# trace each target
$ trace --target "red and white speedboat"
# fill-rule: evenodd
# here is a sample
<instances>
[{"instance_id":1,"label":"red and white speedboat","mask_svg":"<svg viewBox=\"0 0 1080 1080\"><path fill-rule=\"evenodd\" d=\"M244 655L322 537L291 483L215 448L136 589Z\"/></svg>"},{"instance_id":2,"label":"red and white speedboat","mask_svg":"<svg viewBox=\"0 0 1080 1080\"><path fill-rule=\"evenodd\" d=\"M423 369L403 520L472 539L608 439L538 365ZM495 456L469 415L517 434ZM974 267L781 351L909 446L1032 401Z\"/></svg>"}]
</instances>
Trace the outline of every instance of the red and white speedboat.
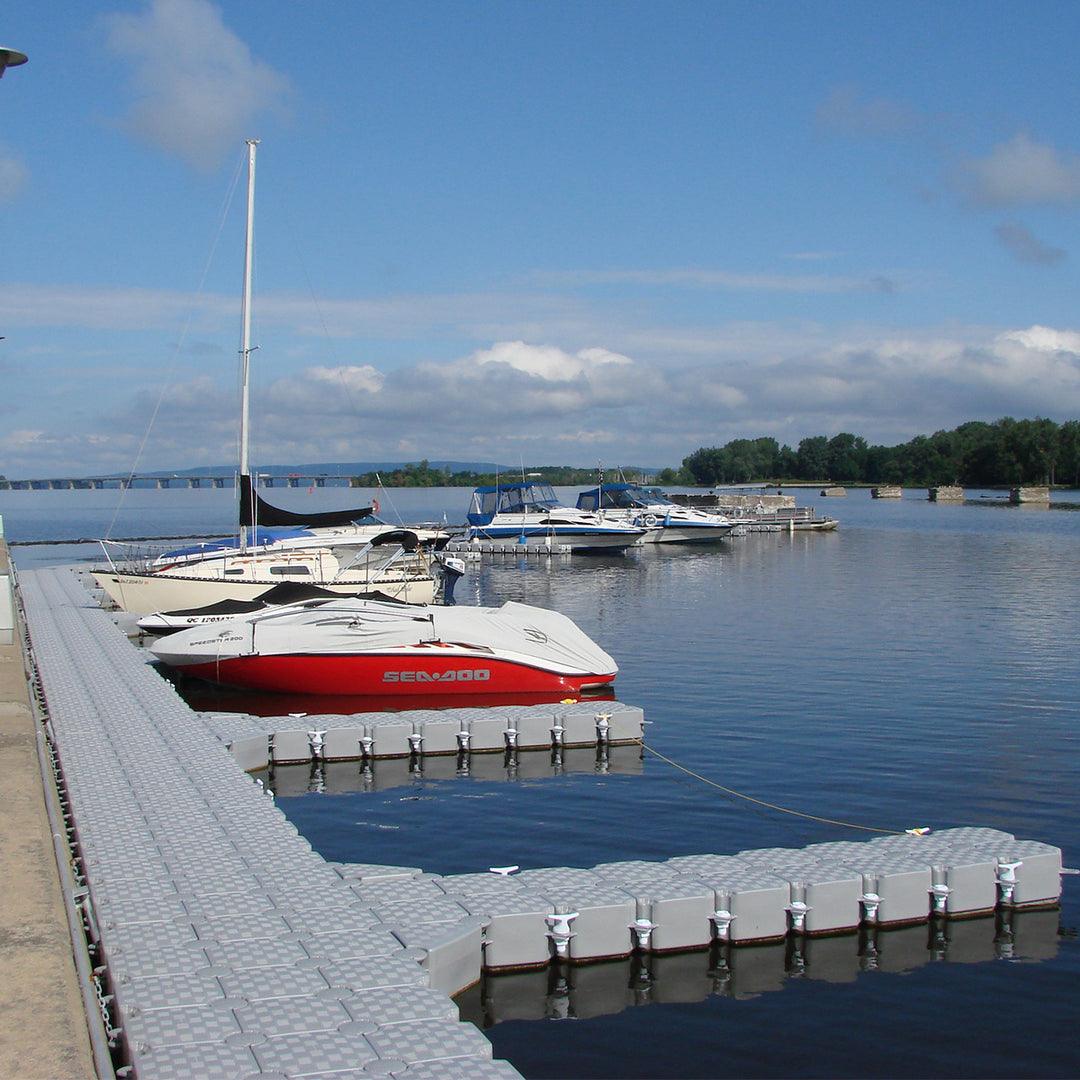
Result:
<instances>
[{"instance_id":1,"label":"red and white speedboat","mask_svg":"<svg viewBox=\"0 0 1080 1080\"><path fill-rule=\"evenodd\" d=\"M564 692L574 694L611 683L618 670L613 659L561 613L513 602L494 608L410 605L355 598L320 600L172 633L148 648L159 660L183 673L223 685L259 691L327 695L483 694Z\"/></svg>"}]
</instances>

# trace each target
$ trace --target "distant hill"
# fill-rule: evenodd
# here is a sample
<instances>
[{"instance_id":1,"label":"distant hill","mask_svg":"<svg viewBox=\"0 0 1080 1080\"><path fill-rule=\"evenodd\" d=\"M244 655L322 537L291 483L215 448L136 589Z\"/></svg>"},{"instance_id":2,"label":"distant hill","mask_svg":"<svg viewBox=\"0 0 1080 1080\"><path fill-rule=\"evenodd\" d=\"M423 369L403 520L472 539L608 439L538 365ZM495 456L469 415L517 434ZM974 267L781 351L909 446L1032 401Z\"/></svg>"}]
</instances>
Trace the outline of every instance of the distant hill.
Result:
<instances>
[{"instance_id":1,"label":"distant hill","mask_svg":"<svg viewBox=\"0 0 1080 1080\"><path fill-rule=\"evenodd\" d=\"M255 471L264 476L287 476L292 474L313 475L345 475L352 476L372 472L399 469L418 462L395 461L371 462L316 463L289 465L259 465ZM428 460L429 467L437 469L448 469L452 472L471 471L481 472L512 471L512 467L502 466L489 462L459 462L444 460ZM156 476L227 475L236 471L235 464L197 467L183 470L158 470L140 475Z\"/></svg>"},{"instance_id":2,"label":"distant hill","mask_svg":"<svg viewBox=\"0 0 1080 1080\"><path fill-rule=\"evenodd\" d=\"M311 477L365 477L364 484L374 485L373 473L390 486L403 483L401 474L423 474L423 482L416 486L438 486L439 477L430 475L444 472L460 487L475 482L494 483L496 478L508 482L521 478L522 465L501 465L491 462L465 462L442 459L422 461L417 461L329 462L260 466L255 471L262 477L273 478L294 476ZM136 486L145 486L141 481L153 484L160 478L217 477L229 478L235 475L236 466L218 464L182 469L135 470ZM529 465L526 470L530 475L541 475L554 484L580 484L595 482L597 471L595 467L583 468L565 465ZM65 484L75 482L75 486L88 486L93 482L126 480L131 473L87 473L79 476L62 476L55 474L37 479L25 478L9 482L14 487ZM636 482L654 477L662 470L635 466L609 467L604 468L604 480L610 483L622 478ZM6 478L0 475L0 483L7 483Z\"/></svg>"},{"instance_id":3,"label":"distant hill","mask_svg":"<svg viewBox=\"0 0 1080 1080\"><path fill-rule=\"evenodd\" d=\"M402 461L297 464L293 465L265 465L256 467L258 474L264 476L315 475L356 476L374 472L390 472L411 465L419 465L418 461ZM492 462L465 462L440 459L427 459L429 468L454 472L498 473L509 478L519 476L522 470L521 465L502 465ZM181 470L157 470L139 473L145 476L183 476L229 475L235 472L236 466L232 465L204 466ZM655 475L660 468L645 468L634 466L622 466L621 470L629 473ZM604 476L612 477L620 469L607 467ZM527 466L527 471L531 471L534 466Z\"/></svg>"}]
</instances>

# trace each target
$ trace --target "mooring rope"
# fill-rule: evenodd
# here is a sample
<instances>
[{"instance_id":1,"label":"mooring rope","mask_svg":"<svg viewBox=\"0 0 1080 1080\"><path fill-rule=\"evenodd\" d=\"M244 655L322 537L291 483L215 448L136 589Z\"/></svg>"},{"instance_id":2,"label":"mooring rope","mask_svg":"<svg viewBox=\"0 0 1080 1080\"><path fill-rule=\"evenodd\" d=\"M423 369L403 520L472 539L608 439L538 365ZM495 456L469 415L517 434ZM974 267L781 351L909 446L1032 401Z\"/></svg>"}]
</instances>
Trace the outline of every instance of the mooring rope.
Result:
<instances>
[{"instance_id":1,"label":"mooring rope","mask_svg":"<svg viewBox=\"0 0 1080 1080\"><path fill-rule=\"evenodd\" d=\"M706 777L668 757L646 743L643 737L632 736L627 731L626 736L641 748L683 773L730 796L764 808L804 819L841 827L887 835L922 835L930 831L926 828L916 828L900 830L858 824L829 818L795 810L765 801L727 787Z\"/></svg>"}]
</instances>

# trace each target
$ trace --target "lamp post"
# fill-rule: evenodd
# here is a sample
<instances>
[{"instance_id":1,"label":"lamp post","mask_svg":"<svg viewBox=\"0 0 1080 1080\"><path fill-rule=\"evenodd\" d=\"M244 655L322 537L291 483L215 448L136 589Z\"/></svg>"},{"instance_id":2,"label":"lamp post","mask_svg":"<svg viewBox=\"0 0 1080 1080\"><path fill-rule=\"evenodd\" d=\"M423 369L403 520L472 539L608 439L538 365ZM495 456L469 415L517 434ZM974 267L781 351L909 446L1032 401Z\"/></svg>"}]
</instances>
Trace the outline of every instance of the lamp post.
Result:
<instances>
[{"instance_id":1,"label":"lamp post","mask_svg":"<svg viewBox=\"0 0 1080 1080\"><path fill-rule=\"evenodd\" d=\"M0 47L0 79L7 68L21 65L26 63L28 59L26 54L10 48Z\"/></svg>"}]
</instances>

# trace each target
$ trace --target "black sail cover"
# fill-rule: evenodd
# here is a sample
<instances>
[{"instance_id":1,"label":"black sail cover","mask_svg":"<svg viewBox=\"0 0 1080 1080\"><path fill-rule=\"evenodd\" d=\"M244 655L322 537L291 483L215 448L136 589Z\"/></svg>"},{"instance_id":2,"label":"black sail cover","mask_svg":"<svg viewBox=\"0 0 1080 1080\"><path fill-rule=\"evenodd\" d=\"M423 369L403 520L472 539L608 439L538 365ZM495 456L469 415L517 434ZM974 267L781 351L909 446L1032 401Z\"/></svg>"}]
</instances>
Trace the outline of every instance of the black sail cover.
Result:
<instances>
[{"instance_id":1,"label":"black sail cover","mask_svg":"<svg viewBox=\"0 0 1080 1080\"><path fill-rule=\"evenodd\" d=\"M240 527L259 526L263 527L296 526L312 528L336 526L357 523L373 523L376 519L372 518L373 506L333 511L313 511L309 513L298 513L274 506L263 499L256 491L253 476L243 474L240 478Z\"/></svg>"}]
</instances>

